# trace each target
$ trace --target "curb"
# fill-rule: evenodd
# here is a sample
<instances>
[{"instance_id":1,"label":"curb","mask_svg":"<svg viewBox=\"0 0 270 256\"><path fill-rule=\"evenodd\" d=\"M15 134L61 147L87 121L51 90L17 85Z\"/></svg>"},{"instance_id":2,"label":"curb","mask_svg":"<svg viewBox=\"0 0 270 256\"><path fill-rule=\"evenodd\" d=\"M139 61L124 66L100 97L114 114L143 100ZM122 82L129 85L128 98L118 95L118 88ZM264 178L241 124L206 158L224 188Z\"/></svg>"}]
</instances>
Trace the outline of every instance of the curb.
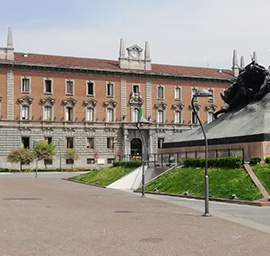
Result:
<instances>
[{"instance_id":1,"label":"curb","mask_svg":"<svg viewBox=\"0 0 270 256\"><path fill-rule=\"evenodd\" d=\"M270 203L257 201L236 200L218 198L214 198L210 197L209 200L209 201L213 201L227 203L245 205L256 206L260 207L265 206L270 206ZM201 196L190 196L175 194L159 192L155 192L145 191L145 194L159 195L164 196L168 196L184 198L191 199L204 200L205 198ZM141 191L135 190L134 193L141 193Z\"/></svg>"},{"instance_id":2,"label":"curb","mask_svg":"<svg viewBox=\"0 0 270 256\"><path fill-rule=\"evenodd\" d=\"M66 178L62 178L62 180L72 182L81 184L86 185L97 187L106 189L105 188L107 187L100 186L102 185L87 183L82 181L72 180Z\"/></svg>"}]
</instances>

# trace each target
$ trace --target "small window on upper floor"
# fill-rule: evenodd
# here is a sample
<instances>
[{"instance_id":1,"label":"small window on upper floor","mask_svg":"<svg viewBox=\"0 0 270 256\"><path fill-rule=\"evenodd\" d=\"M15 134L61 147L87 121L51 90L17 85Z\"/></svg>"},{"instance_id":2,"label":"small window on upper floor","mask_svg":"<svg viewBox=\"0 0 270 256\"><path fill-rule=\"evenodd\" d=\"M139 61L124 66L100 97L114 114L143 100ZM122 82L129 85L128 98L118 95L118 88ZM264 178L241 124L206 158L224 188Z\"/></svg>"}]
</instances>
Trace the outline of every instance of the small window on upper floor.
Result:
<instances>
[{"instance_id":1,"label":"small window on upper floor","mask_svg":"<svg viewBox=\"0 0 270 256\"><path fill-rule=\"evenodd\" d=\"M177 100L181 100L181 87L175 87L174 92L174 99Z\"/></svg>"},{"instance_id":2,"label":"small window on upper floor","mask_svg":"<svg viewBox=\"0 0 270 256\"><path fill-rule=\"evenodd\" d=\"M158 85L157 88L157 98L160 99L164 99L164 87L162 85Z\"/></svg>"},{"instance_id":3,"label":"small window on upper floor","mask_svg":"<svg viewBox=\"0 0 270 256\"><path fill-rule=\"evenodd\" d=\"M135 93L139 93L140 92L140 88L139 85L135 84L133 84L132 87L132 91Z\"/></svg>"},{"instance_id":4,"label":"small window on upper floor","mask_svg":"<svg viewBox=\"0 0 270 256\"><path fill-rule=\"evenodd\" d=\"M94 82L90 81L89 80L86 84L86 90L87 92L86 91L87 96L94 96Z\"/></svg>"},{"instance_id":5,"label":"small window on upper floor","mask_svg":"<svg viewBox=\"0 0 270 256\"><path fill-rule=\"evenodd\" d=\"M113 97L114 95L114 84L109 82L108 84L107 82L107 97Z\"/></svg>"},{"instance_id":6,"label":"small window on upper floor","mask_svg":"<svg viewBox=\"0 0 270 256\"><path fill-rule=\"evenodd\" d=\"M30 78L26 77L23 77L21 80L21 92L25 93L29 93L30 91Z\"/></svg>"},{"instance_id":7,"label":"small window on upper floor","mask_svg":"<svg viewBox=\"0 0 270 256\"><path fill-rule=\"evenodd\" d=\"M74 93L74 82L71 80L66 80L66 95L73 95Z\"/></svg>"},{"instance_id":8,"label":"small window on upper floor","mask_svg":"<svg viewBox=\"0 0 270 256\"><path fill-rule=\"evenodd\" d=\"M44 94L52 94L53 90L52 85L52 80L47 78L47 79L44 80Z\"/></svg>"}]
</instances>

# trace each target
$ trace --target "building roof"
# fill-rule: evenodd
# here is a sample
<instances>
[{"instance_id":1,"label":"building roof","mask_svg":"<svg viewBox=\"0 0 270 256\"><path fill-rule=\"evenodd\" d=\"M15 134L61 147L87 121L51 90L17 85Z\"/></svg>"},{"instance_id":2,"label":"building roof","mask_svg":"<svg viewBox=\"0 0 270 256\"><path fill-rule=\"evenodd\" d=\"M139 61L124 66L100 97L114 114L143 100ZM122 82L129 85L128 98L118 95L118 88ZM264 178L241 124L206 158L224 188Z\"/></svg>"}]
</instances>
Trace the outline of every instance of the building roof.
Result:
<instances>
[{"instance_id":1,"label":"building roof","mask_svg":"<svg viewBox=\"0 0 270 256\"><path fill-rule=\"evenodd\" d=\"M25 53L14 52L14 62L18 64L35 65L55 66L71 68L74 67L78 68L91 69L95 69L117 71L122 71L119 66L119 61L114 60L98 59L86 58L72 57L49 55L41 54L27 53L27 57L24 57ZM190 67L169 65L157 64L152 64L152 71L145 71L139 70L139 72L155 74L180 75L185 76L204 77L208 77L220 79L232 79L232 74L231 70L225 70L210 68ZM131 69L126 71L132 71Z\"/></svg>"}]
</instances>

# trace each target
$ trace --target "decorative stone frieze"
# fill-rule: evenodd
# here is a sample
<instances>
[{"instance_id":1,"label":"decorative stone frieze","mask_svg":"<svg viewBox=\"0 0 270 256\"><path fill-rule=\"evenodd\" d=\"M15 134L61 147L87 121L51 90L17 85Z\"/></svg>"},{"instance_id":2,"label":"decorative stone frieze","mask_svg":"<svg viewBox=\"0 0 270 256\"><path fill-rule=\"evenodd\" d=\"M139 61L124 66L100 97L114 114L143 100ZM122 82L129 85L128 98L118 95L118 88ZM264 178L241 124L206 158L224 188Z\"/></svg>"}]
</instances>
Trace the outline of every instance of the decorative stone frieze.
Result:
<instances>
[{"instance_id":1,"label":"decorative stone frieze","mask_svg":"<svg viewBox=\"0 0 270 256\"><path fill-rule=\"evenodd\" d=\"M46 98L41 99L41 103L45 106L53 106L55 102L55 100L54 99L50 97L46 97Z\"/></svg>"},{"instance_id":2,"label":"decorative stone frieze","mask_svg":"<svg viewBox=\"0 0 270 256\"><path fill-rule=\"evenodd\" d=\"M67 107L73 107L76 105L77 101L77 100L74 99L70 97L71 98L68 98L62 101L63 104Z\"/></svg>"},{"instance_id":3,"label":"decorative stone frieze","mask_svg":"<svg viewBox=\"0 0 270 256\"><path fill-rule=\"evenodd\" d=\"M159 102L154 105L157 110L165 110L167 106L167 104L163 102Z\"/></svg>"},{"instance_id":4,"label":"decorative stone frieze","mask_svg":"<svg viewBox=\"0 0 270 256\"><path fill-rule=\"evenodd\" d=\"M172 107L174 110L178 110L182 111L184 107L184 105L180 103L176 104L173 104Z\"/></svg>"},{"instance_id":5,"label":"decorative stone frieze","mask_svg":"<svg viewBox=\"0 0 270 256\"><path fill-rule=\"evenodd\" d=\"M18 102L22 105L31 105L34 99L28 96L24 96L19 98L18 97Z\"/></svg>"},{"instance_id":6,"label":"decorative stone frieze","mask_svg":"<svg viewBox=\"0 0 270 256\"><path fill-rule=\"evenodd\" d=\"M97 105L97 101L91 98L92 99L90 99L83 101L83 104L87 107L93 107L93 108Z\"/></svg>"},{"instance_id":7,"label":"decorative stone frieze","mask_svg":"<svg viewBox=\"0 0 270 256\"><path fill-rule=\"evenodd\" d=\"M108 107L115 108L117 104L117 102L113 100L109 100L105 102L104 101L104 105L107 109Z\"/></svg>"}]
</instances>

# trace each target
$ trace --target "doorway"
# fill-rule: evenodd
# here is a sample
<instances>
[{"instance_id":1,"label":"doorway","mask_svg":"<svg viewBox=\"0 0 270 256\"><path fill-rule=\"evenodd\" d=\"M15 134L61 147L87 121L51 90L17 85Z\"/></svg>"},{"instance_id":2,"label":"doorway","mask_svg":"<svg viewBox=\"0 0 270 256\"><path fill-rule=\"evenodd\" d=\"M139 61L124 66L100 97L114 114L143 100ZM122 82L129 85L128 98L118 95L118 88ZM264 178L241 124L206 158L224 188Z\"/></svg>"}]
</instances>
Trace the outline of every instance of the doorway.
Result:
<instances>
[{"instance_id":1,"label":"doorway","mask_svg":"<svg viewBox=\"0 0 270 256\"><path fill-rule=\"evenodd\" d=\"M142 142L141 140L137 138L133 138L131 141L131 157L136 156L140 156L141 158L142 154Z\"/></svg>"}]
</instances>

